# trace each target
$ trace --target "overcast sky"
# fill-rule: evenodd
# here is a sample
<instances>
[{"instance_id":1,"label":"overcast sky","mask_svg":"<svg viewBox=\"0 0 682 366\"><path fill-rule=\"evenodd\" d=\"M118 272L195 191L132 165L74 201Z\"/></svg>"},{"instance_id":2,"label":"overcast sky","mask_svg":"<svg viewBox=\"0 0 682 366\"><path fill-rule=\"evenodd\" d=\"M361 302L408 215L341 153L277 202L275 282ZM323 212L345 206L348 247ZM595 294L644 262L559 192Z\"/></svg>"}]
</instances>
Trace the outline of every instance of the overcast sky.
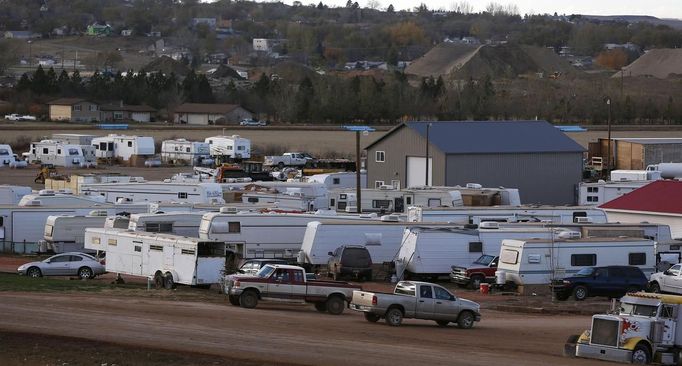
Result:
<instances>
[{"instance_id":1,"label":"overcast sky","mask_svg":"<svg viewBox=\"0 0 682 366\"><path fill-rule=\"evenodd\" d=\"M586 14L593 15L650 15L662 18L677 18L682 19L682 0L569 0L565 1L547 0L493 0L501 4L516 4L521 14L532 13ZM442 8L448 10L452 9L452 4L459 0L378 0L381 5L380 8L384 8L391 4L397 9L413 8L423 1L430 9L437 9ZM469 0L475 11L482 11L491 0ZM325 5L334 6L344 6L347 0L322 0ZM319 3L320 0L301 0L302 4ZM364 8L369 0L356 0ZM283 0L284 3L291 4L294 0Z\"/></svg>"}]
</instances>

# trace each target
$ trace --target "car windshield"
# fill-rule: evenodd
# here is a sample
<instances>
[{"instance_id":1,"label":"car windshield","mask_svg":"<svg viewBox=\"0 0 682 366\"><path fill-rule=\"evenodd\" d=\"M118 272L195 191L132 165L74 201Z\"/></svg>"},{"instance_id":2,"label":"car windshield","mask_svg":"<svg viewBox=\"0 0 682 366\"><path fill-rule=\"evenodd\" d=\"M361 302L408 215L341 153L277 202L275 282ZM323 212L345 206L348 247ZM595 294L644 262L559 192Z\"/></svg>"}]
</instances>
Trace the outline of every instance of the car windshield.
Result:
<instances>
[{"instance_id":1,"label":"car windshield","mask_svg":"<svg viewBox=\"0 0 682 366\"><path fill-rule=\"evenodd\" d=\"M477 259L474 263L475 264L485 265L486 266L490 264L494 258L494 256L488 255L483 255Z\"/></svg>"},{"instance_id":2,"label":"car windshield","mask_svg":"<svg viewBox=\"0 0 682 366\"><path fill-rule=\"evenodd\" d=\"M592 268L583 268L575 274L575 276L580 277L588 277L593 275L594 271L594 269Z\"/></svg>"},{"instance_id":3,"label":"car windshield","mask_svg":"<svg viewBox=\"0 0 682 366\"><path fill-rule=\"evenodd\" d=\"M262 267L258 273L257 274L258 277L263 278L268 278L274 272L275 268L271 266L265 265L267 266Z\"/></svg>"},{"instance_id":4,"label":"car windshield","mask_svg":"<svg viewBox=\"0 0 682 366\"><path fill-rule=\"evenodd\" d=\"M643 316L652 317L656 316L657 310L657 306L645 305L632 304L626 303L621 303L620 312L621 314L634 315L639 315Z\"/></svg>"}]
</instances>

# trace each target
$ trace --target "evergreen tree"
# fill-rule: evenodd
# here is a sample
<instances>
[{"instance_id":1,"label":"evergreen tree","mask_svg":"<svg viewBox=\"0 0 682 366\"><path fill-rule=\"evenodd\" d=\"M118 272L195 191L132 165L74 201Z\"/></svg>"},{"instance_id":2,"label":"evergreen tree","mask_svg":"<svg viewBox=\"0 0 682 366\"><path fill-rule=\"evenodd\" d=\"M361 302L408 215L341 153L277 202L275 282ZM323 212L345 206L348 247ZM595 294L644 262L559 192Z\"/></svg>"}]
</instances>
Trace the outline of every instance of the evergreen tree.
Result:
<instances>
[{"instance_id":1,"label":"evergreen tree","mask_svg":"<svg viewBox=\"0 0 682 366\"><path fill-rule=\"evenodd\" d=\"M80 95L83 91L83 84L82 79L78 70L74 70L74 71L71 76L70 82L70 86L72 93L76 95Z\"/></svg>"},{"instance_id":2,"label":"evergreen tree","mask_svg":"<svg viewBox=\"0 0 682 366\"><path fill-rule=\"evenodd\" d=\"M194 99L200 103L211 103L216 102L212 92L212 89L208 80L203 74L198 77L197 82L196 94Z\"/></svg>"},{"instance_id":3,"label":"evergreen tree","mask_svg":"<svg viewBox=\"0 0 682 366\"><path fill-rule=\"evenodd\" d=\"M387 9L387 13L392 14L395 12L394 6L391 4L390 4Z\"/></svg>"},{"instance_id":4,"label":"evergreen tree","mask_svg":"<svg viewBox=\"0 0 682 366\"><path fill-rule=\"evenodd\" d=\"M63 96L69 95L69 94L73 92L71 90L70 79L67 71L63 69L59 75L57 79L57 89L59 93Z\"/></svg>"},{"instance_id":5,"label":"evergreen tree","mask_svg":"<svg viewBox=\"0 0 682 366\"><path fill-rule=\"evenodd\" d=\"M49 87L46 73L40 64L33 75L31 83L31 90L34 94L38 95L43 94L47 94Z\"/></svg>"},{"instance_id":6,"label":"evergreen tree","mask_svg":"<svg viewBox=\"0 0 682 366\"><path fill-rule=\"evenodd\" d=\"M46 74L46 86L47 84L46 94L51 95L53 95L57 93L59 89L58 90L57 76L55 71L53 67L50 67Z\"/></svg>"},{"instance_id":7,"label":"evergreen tree","mask_svg":"<svg viewBox=\"0 0 682 366\"><path fill-rule=\"evenodd\" d=\"M20 92L28 91L31 89L32 85L31 86L32 83L30 78L27 73L23 73L16 86L16 90Z\"/></svg>"}]
</instances>

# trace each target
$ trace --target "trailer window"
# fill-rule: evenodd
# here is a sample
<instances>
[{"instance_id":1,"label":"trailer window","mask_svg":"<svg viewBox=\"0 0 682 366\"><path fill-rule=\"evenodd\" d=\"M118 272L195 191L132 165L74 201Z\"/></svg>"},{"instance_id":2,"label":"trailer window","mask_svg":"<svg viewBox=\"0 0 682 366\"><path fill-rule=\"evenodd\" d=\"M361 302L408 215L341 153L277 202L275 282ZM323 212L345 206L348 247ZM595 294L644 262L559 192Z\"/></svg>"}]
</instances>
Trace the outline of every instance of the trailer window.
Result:
<instances>
[{"instance_id":1,"label":"trailer window","mask_svg":"<svg viewBox=\"0 0 682 366\"><path fill-rule=\"evenodd\" d=\"M405 196L405 201L407 205L411 205L412 203L412 198L411 196L407 196L406 198Z\"/></svg>"},{"instance_id":2,"label":"trailer window","mask_svg":"<svg viewBox=\"0 0 682 366\"><path fill-rule=\"evenodd\" d=\"M97 245L101 244L101 240L100 237L92 237L91 240L92 244Z\"/></svg>"},{"instance_id":3,"label":"trailer window","mask_svg":"<svg viewBox=\"0 0 682 366\"><path fill-rule=\"evenodd\" d=\"M188 194L186 193L188 192L178 192L177 196L178 196L179 199L187 199Z\"/></svg>"},{"instance_id":4,"label":"trailer window","mask_svg":"<svg viewBox=\"0 0 682 366\"><path fill-rule=\"evenodd\" d=\"M134 246L134 251L137 252L141 252L141 246L137 245Z\"/></svg>"},{"instance_id":5,"label":"trailer window","mask_svg":"<svg viewBox=\"0 0 682 366\"><path fill-rule=\"evenodd\" d=\"M241 223L239 222L228 222L228 232L231 233L240 233L241 231Z\"/></svg>"},{"instance_id":6,"label":"trailer window","mask_svg":"<svg viewBox=\"0 0 682 366\"><path fill-rule=\"evenodd\" d=\"M189 255L193 255L192 256L195 254L195 250L183 249L181 250L181 254Z\"/></svg>"},{"instance_id":7,"label":"trailer window","mask_svg":"<svg viewBox=\"0 0 682 366\"><path fill-rule=\"evenodd\" d=\"M221 242L201 242L197 244L198 252L198 256L203 257L221 257L225 256L225 244ZM191 252L194 254L194 251Z\"/></svg>"},{"instance_id":8,"label":"trailer window","mask_svg":"<svg viewBox=\"0 0 682 366\"><path fill-rule=\"evenodd\" d=\"M340 178L333 178L332 184L335 185L341 184L340 183Z\"/></svg>"},{"instance_id":9,"label":"trailer window","mask_svg":"<svg viewBox=\"0 0 682 366\"><path fill-rule=\"evenodd\" d=\"M482 253L483 251L483 243L481 242L470 242L469 245L469 252L472 253Z\"/></svg>"},{"instance_id":10,"label":"trailer window","mask_svg":"<svg viewBox=\"0 0 682 366\"><path fill-rule=\"evenodd\" d=\"M47 236L52 236L54 227L51 225L46 225L44 235ZM0 225L1 227L1 223L0 221Z\"/></svg>"},{"instance_id":11,"label":"trailer window","mask_svg":"<svg viewBox=\"0 0 682 366\"><path fill-rule=\"evenodd\" d=\"M159 251L163 251L163 246L161 245L150 245L149 248L150 250Z\"/></svg>"},{"instance_id":12,"label":"trailer window","mask_svg":"<svg viewBox=\"0 0 682 366\"><path fill-rule=\"evenodd\" d=\"M373 200L372 202L372 206L373 208L382 209L388 209L390 206L390 200Z\"/></svg>"},{"instance_id":13,"label":"trailer window","mask_svg":"<svg viewBox=\"0 0 682 366\"><path fill-rule=\"evenodd\" d=\"M70 148L69 151L68 150L70 156L75 156L79 155L79 150L75 148Z\"/></svg>"},{"instance_id":14,"label":"trailer window","mask_svg":"<svg viewBox=\"0 0 682 366\"><path fill-rule=\"evenodd\" d=\"M347 195L345 194L340 194L339 199L343 200L347 199Z\"/></svg>"},{"instance_id":15,"label":"trailer window","mask_svg":"<svg viewBox=\"0 0 682 366\"><path fill-rule=\"evenodd\" d=\"M153 223L149 222L151 223L146 223L145 227L145 231L149 232L166 233L171 233L173 230L173 224L171 223Z\"/></svg>"},{"instance_id":16,"label":"trailer window","mask_svg":"<svg viewBox=\"0 0 682 366\"><path fill-rule=\"evenodd\" d=\"M115 239L108 239L108 245L115 246L117 245L117 240Z\"/></svg>"},{"instance_id":17,"label":"trailer window","mask_svg":"<svg viewBox=\"0 0 682 366\"><path fill-rule=\"evenodd\" d=\"M629 253L629 265L645 265L646 263L646 253Z\"/></svg>"},{"instance_id":18,"label":"trailer window","mask_svg":"<svg viewBox=\"0 0 682 366\"><path fill-rule=\"evenodd\" d=\"M440 207L441 205L441 199L428 198L428 207Z\"/></svg>"},{"instance_id":19,"label":"trailer window","mask_svg":"<svg viewBox=\"0 0 682 366\"><path fill-rule=\"evenodd\" d=\"M330 199L330 207L334 207L336 206L335 203L336 203L335 199L331 198L333 199Z\"/></svg>"},{"instance_id":20,"label":"trailer window","mask_svg":"<svg viewBox=\"0 0 682 366\"><path fill-rule=\"evenodd\" d=\"M571 266L595 266L597 262L597 258L596 254L574 254L572 255L571 256Z\"/></svg>"},{"instance_id":21,"label":"trailer window","mask_svg":"<svg viewBox=\"0 0 682 366\"><path fill-rule=\"evenodd\" d=\"M345 210L347 206L347 202L343 202L339 201L337 205L337 209L341 210Z\"/></svg>"},{"instance_id":22,"label":"trailer window","mask_svg":"<svg viewBox=\"0 0 682 366\"><path fill-rule=\"evenodd\" d=\"M518 259L519 253L515 250L503 249L500 256L500 260L502 263L514 265L518 263Z\"/></svg>"},{"instance_id":23,"label":"trailer window","mask_svg":"<svg viewBox=\"0 0 682 366\"><path fill-rule=\"evenodd\" d=\"M257 203L259 202L259 198L257 197L248 197L247 200L249 203Z\"/></svg>"},{"instance_id":24,"label":"trailer window","mask_svg":"<svg viewBox=\"0 0 682 366\"><path fill-rule=\"evenodd\" d=\"M129 146L127 147L132 147L133 145L132 141L128 141L127 145Z\"/></svg>"}]
</instances>

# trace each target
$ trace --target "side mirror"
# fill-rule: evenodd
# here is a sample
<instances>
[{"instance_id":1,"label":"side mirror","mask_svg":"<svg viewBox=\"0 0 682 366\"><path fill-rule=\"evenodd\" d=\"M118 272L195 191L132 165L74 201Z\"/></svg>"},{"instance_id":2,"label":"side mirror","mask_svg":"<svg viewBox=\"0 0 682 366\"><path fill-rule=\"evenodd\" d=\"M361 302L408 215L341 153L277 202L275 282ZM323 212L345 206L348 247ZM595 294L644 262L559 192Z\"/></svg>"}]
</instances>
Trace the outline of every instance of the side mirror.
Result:
<instances>
[{"instance_id":1,"label":"side mirror","mask_svg":"<svg viewBox=\"0 0 682 366\"><path fill-rule=\"evenodd\" d=\"M664 273L664 275L668 275L669 276L673 274L668 270L666 270L662 273Z\"/></svg>"},{"instance_id":2,"label":"side mirror","mask_svg":"<svg viewBox=\"0 0 682 366\"><path fill-rule=\"evenodd\" d=\"M333 252L329 251L328 254L329 256L333 256Z\"/></svg>"},{"instance_id":3,"label":"side mirror","mask_svg":"<svg viewBox=\"0 0 682 366\"><path fill-rule=\"evenodd\" d=\"M237 273L243 274L246 272L244 270L240 269L239 270L238 268Z\"/></svg>"},{"instance_id":4,"label":"side mirror","mask_svg":"<svg viewBox=\"0 0 682 366\"><path fill-rule=\"evenodd\" d=\"M490 265L490 267L496 267L498 266L497 262L492 262Z\"/></svg>"}]
</instances>

